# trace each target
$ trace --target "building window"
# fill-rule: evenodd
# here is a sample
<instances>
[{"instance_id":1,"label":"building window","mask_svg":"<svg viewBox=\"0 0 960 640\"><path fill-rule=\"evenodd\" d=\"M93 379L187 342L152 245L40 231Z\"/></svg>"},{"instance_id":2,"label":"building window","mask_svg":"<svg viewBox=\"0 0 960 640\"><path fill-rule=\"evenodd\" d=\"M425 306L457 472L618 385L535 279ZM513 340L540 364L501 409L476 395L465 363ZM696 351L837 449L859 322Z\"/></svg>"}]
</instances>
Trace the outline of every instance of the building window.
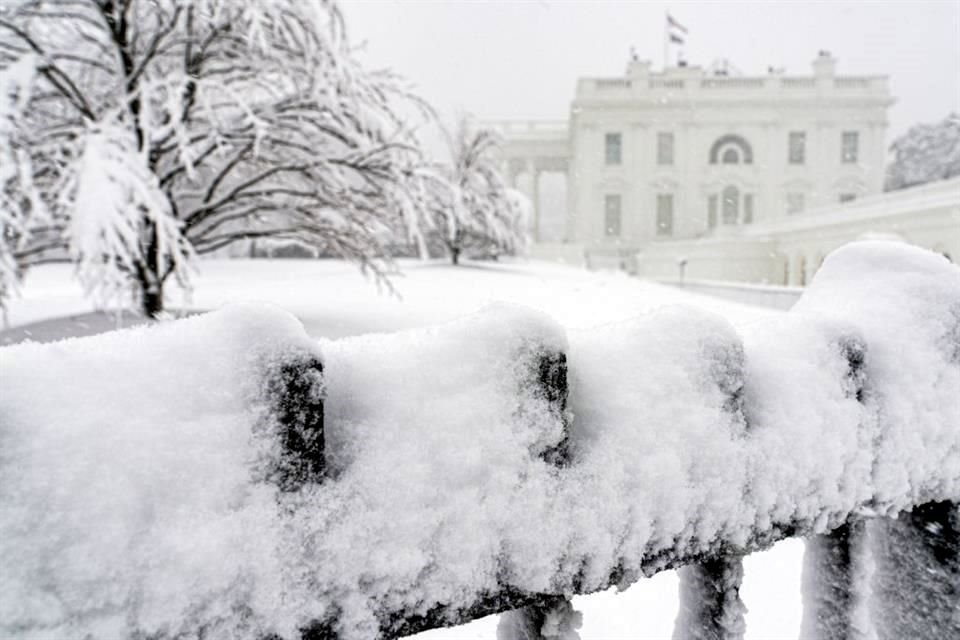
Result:
<instances>
[{"instance_id":1,"label":"building window","mask_svg":"<svg viewBox=\"0 0 960 640\"><path fill-rule=\"evenodd\" d=\"M740 164L740 154L738 150L734 147L729 147L723 151L721 155L721 164Z\"/></svg>"},{"instance_id":2,"label":"building window","mask_svg":"<svg viewBox=\"0 0 960 640\"><path fill-rule=\"evenodd\" d=\"M605 136L605 161L607 165L617 165L621 164L622 158L622 137L620 133L607 133Z\"/></svg>"},{"instance_id":3,"label":"building window","mask_svg":"<svg viewBox=\"0 0 960 640\"><path fill-rule=\"evenodd\" d=\"M604 220L604 226L605 236L610 237L619 237L621 233L621 215L622 203L621 196L617 194L605 195Z\"/></svg>"},{"instance_id":4,"label":"building window","mask_svg":"<svg viewBox=\"0 0 960 640\"><path fill-rule=\"evenodd\" d=\"M858 160L859 134L855 131L844 131L842 134L842 163L856 163Z\"/></svg>"},{"instance_id":5,"label":"building window","mask_svg":"<svg viewBox=\"0 0 960 640\"><path fill-rule=\"evenodd\" d=\"M805 164L805 132L799 131L789 132L789 139L788 160L789 164Z\"/></svg>"},{"instance_id":6,"label":"building window","mask_svg":"<svg viewBox=\"0 0 960 640\"><path fill-rule=\"evenodd\" d=\"M752 149L747 141L740 136L734 135L726 135L717 139L711 147L709 154L709 164L728 163L726 159L729 148L733 148L737 150L737 163L752 164L753 156Z\"/></svg>"},{"instance_id":7,"label":"building window","mask_svg":"<svg viewBox=\"0 0 960 640\"><path fill-rule=\"evenodd\" d=\"M665 132L660 132L657 136L657 165L674 165L674 137L673 133Z\"/></svg>"},{"instance_id":8,"label":"building window","mask_svg":"<svg viewBox=\"0 0 960 640\"><path fill-rule=\"evenodd\" d=\"M786 194L786 214L796 214L802 212L805 207L804 194L794 192Z\"/></svg>"},{"instance_id":9,"label":"building window","mask_svg":"<svg viewBox=\"0 0 960 640\"><path fill-rule=\"evenodd\" d=\"M714 229L717 225L718 201L718 195L710 195L708 198L708 212L707 219L708 229Z\"/></svg>"},{"instance_id":10,"label":"building window","mask_svg":"<svg viewBox=\"0 0 960 640\"><path fill-rule=\"evenodd\" d=\"M743 197L743 224L752 224L754 217L754 198L753 194L745 194Z\"/></svg>"},{"instance_id":11,"label":"building window","mask_svg":"<svg viewBox=\"0 0 960 640\"><path fill-rule=\"evenodd\" d=\"M658 194L657 203L656 236L671 236L673 233L673 194Z\"/></svg>"},{"instance_id":12,"label":"building window","mask_svg":"<svg viewBox=\"0 0 960 640\"><path fill-rule=\"evenodd\" d=\"M733 225L737 224L739 213L739 190L734 186L730 185L723 190L722 195L722 221L724 225Z\"/></svg>"},{"instance_id":13,"label":"building window","mask_svg":"<svg viewBox=\"0 0 960 640\"><path fill-rule=\"evenodd\" d=\"M839 203L847 203L852 201L856 199L856 194L852 193L841 193L839 196Z\"/></svg>"}]
</instances>

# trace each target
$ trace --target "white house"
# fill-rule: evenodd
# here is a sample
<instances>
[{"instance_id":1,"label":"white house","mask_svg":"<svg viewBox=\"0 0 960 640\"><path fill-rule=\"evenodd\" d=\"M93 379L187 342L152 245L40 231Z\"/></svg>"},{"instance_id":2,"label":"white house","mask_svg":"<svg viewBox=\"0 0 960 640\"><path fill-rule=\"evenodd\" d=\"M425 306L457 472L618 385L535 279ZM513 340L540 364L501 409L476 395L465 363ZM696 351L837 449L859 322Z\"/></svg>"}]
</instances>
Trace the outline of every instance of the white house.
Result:
<instances>
[{"instance_id":1,"label":"white house","mask_svg":"<svg viewBox=\"0 0 960 640\"><path fill-rule=\"evenodd\" d=\"M822 248L799 250L801 229L815 237L834 211L843 217L854 202L882 192L888 107L893 104L886 76L837 76L836 60L822 51L813 62L812 75L795 76L774 72L761 76L732 76L722 71L684 65L653 73L649 61L630 60L624 77L579 79L568 122L491 123L504 134L503 155L511 181L528 172L535 209L533 236L541 241L540 174L557 170L567 175L564 235L560 244L538 245L535 253L585 257L590 265L627 266L639 255L638 265L653 276L667 259L673 276L678 269L674 263L690 252L691 243L711 247L724 257L712 269L703 265L701 276L794 284L805 282ZM862 219L840 235L870 231L872 224ZM778 245L781 230L792 239ZM909 215L897 224L912 225ZM874 202L873 213L885 207Z\"/></svg>"}]
</instances>

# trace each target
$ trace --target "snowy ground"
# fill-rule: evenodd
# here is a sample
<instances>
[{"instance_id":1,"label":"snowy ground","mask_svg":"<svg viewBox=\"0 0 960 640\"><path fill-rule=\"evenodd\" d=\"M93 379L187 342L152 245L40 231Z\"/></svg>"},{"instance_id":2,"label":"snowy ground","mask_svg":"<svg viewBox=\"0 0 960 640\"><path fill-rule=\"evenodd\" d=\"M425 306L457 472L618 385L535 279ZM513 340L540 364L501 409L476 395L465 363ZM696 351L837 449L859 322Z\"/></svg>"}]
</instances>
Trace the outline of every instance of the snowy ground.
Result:
<instances>
[{"instance_id":1,"label":"snowy ground","mask_svg":"<svg viewBox=\"0 0 960 640\"><path fill-rule=\"evenodd\" d=\"M687 304L721 314L740 327L778 312L734 304L632 279L620 273L592 273L565 267L536 263L476 264L453 268L441 263L403 263L404 275L394 281L400 297L380 293L350 265L334 261L235 261L203 261L192 300L173 299L172 306L209 310L236 301L268 301L297 315L311 335L335 338L369 332L380 332L434 324L475 311L493 301L506 301L527 305L547 312L567 328L581 328L624 319L666 305ZM130 319L85 315L92 311L66 265L50 265L30 272L20 298L11 302L8 317L9 329L0 332L0 346L29 337L38 340L95 332L130 323ZM677 605L677 580L671 571L639 583L620 595L612 592L574 599L576 607L584 613L583 640L653 639L670 638ZM797 638L800 618L800 565L803 543L793 540L778 544L772 551L747 557L743 597L748 607L747 639ZM496 618L491 617L460 628L435 631L416 636L422 640L495 638Z\"/></svg>"}]
</instances>

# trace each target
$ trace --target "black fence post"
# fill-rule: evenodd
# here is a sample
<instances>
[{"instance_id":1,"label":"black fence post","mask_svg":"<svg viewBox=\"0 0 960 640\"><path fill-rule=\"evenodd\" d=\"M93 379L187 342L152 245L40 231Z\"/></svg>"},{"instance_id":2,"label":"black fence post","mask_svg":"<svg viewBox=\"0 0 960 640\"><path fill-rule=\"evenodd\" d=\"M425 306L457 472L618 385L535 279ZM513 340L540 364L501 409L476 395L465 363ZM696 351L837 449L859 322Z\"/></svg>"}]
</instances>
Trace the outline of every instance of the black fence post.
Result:
<instances>
[{"instance_id":1,"label":"black fence post","mask_svg":"<svg viewBox=\"0 0 960 640\"><path fill-rule=\"evenodd\" d=\"M570 429L571 425L567 415L567 404L569 392L566 354L562 352L545 352L538 355L536 359L536 375L535 394L547 402L550 408L550 413L562 424L563 434L559 441L548 447L540 454L542 459L549 464L559 467L566 466L570 460Z\"/></svg>"},{"instance_id":2,"label":"black fence post","mask_svg":"<svg viewBox=\"0 0 960 640\"><path fill-rule=\"evenodd\" d=\"M746 609L738 593L743 579L742 556L725 556L681 568L678 572L680 579L680 608L673 636L673 640L733 640L743 638L745 631L744 616Z\"/></svg>"},{"instance_id":3,"label":"black fence post","mask_svg":"<svg viewBox=\"0 0 960 640\"><path fill-rule=\"evenodd\" d=\"M866 560L865 525L862 520L851 519L829 533L813 536L806 540L803 570L803 614L800 637L804 640L862 640L868 637L869 631L865 624L866 620L857 621L857 608L866 606L863 592L866 587L863 564ZM845 397L862 404L864 400L866 377L866 345L859 337L845 336L839 340L837 347L846 364L846 373L842 381Z\"/></svg>"},{"instance_id":4,"label":"black fence post","mask_svg":"<svg viewBox=\"0 0 960 640\"><path fill-rule=\"evenodd\" d=\"M859 625L856 616L856 608L864 605L860 589L864 586L860 568L863 561L865 526L864 520L853 520L826 534L814 536L806 541L803 571L803 615L800 637L804 640L850 640L867 638L868 630Z\"/></svg>"},{"instance_id":5,"label":"black fence post","mask_svg":"<svg viewBox=\"0 0 960 640\"><path fill-rule=\"evenodd\" d=\"M870 524L869 531L875 570L871 584L872 592L871 613L876 622L877 638L881 640L908 638L915 640L938 640L946 638L960 638L960 505L952 500L926 503L900 515L895 519L878 519ZM942 343L947 362L954 367L960 367L960 303L956 302L951 308L953 321L942 336Z\"/></svg>"},{"instance_id":6,"label":"black fence post","mask_svg":"<svg viewBox=\"0 0 960 640\"><path fill-rule=\"evenodd\" d=\"M269 408L264 418L267 424L266 430L279 441L279 455L269 461L264 471L265 479L275 484L284 492L295 491L307 483L319 482L325 477L324 390L324 370L322 361L313 354L298 354L267 370L263 389Z\"/></svg>"},{"instance_id":7,"label":"black fence post","mask_svg":"<svg viewBox=\"0 0 960 640\"><path fill-rule=\"evenodd\" d=\"M527 379L521 380L522 394L528 387L536 401L546 402L550 416L562 425L562 436L535 453L546 463L556 467L565 467L570 461L570 421L567 414L568 384L567 358L565 353L546 349L536 344L530 353L520 356L529 360ZM582 616L573 609L571 600L562 595L547 595L537 596L536 601L528 606L501 614L498 624L497 640L573 640L580 637L575 631L581 626Z\"/></svg>"},{"instance_id":8,"label":"black fence post","mask_svg":"<svg viewBox=\"0 0 960 640\"><path fill-rule=\"evenodd\" d=\"M582 615L574 609L571 600L563 596L545 597L540 603L504 613L500 617L497 630L497 640L574 640L580 637L577 631L582 623Z\"/></svg>"},{"instance_id":9,"label":"black fence post","mask_svg":"<svg viewBox=\"0 0 960 640\"><path fill-rule=\"evenodd\" d=\"M739 596L743 575L742 555L732 554L708 559L698 564L684 567L678 571L679 583L679 609L672 640L740 640L744 637L746 608ZM724 399L723 412L728 418L729 426L736 434L743 435L747 428L743 407L743 391L745 376L745 356L743 346L738 340L707 345L702 356L708 364L711 382L719 389Z\"/></svg>"},{"instance_id":10,"label":"black fence post","mask_svg":"<svg viewBox=\"0 0 960 640\"><path fill-rule=\"evenodd\" d=\"M960 638L960 512L956 503L945 501L924 504L893 519L879 519L871 523L870 536L875 568L872 583L872 613L878 640L938 640Z\"/></svg>"}]
</instances>

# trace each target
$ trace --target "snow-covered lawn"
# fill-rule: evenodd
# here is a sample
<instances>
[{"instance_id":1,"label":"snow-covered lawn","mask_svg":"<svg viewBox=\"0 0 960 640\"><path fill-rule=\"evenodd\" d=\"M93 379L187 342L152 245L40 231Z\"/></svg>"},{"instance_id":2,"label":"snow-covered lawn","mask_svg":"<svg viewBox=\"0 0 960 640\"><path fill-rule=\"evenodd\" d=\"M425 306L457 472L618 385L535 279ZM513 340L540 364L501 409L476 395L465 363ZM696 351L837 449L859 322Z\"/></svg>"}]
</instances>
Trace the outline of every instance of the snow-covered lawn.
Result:
<instances>
[{"instance_id":1,"label":"snow-covered lawn","mask_svg":"<svg viewBox=\"0 0 960 640\"><path fill-rule=\"evenodd\" d=\"M173 293L170 307L210 309L238 301L267 301L296 314L311 335L330 338L430 325L473 312L494 301L505 301L530 306L548 313L567 328L583 328L621 320L667 305L684 304L718 313L740 327L780 313L721 301L634 279L618 273L592 273L562 266L520 262L469 264L455 268L442 263L403 262L403 275L394 280L398 296L381 293L351 265L335 261L279 261L215 260L201 262L193 299L185 300ZM670 638L677 605L677 581L673 571L642 581L621 595L611 592L575 599L575 606L584 613L583 640ZM748 607L747 637L755 640L798 637L800 614L800 563L802 543L792 539L767 552L747 557L743 597ZM0 333L0 344L22 338L25 325L47 321L32 328L35 339L50 339L61 333L89 332L109 328L116 320L84 317L72 322L67 318L92 311L66 265L49 265L29 273L21 297L11 302L8 316L11 329ZM496 618L492 617L459 628L434 631L417 636L424 640L495 637Z\"/></svg>"},{"instance_id":2,"label":"snow-covered lawn","mask_svg":"<svg viewBox=\"0 0 960 640\"><path fill-rule=\"evenodd\" d=\"M403 261L400 265L402 273L393 279L398 295L381 292L351 264L330 260L208 260L199 262L192 300L185 300L176 292L168 293L168 307L210 309L235 301L265 301L279 306L299 317L309 333L319 336L336 337L430 325L476 311L491 302L506 301L543 310L568 328L580 328L629 318L667 304L688 304L721 314L739 326L774 312L691 294L612 272L597 273L548 263L473 263L454 268L443 262ZM47 319L87 313L93 309L72 277L72 267L66 264L41 266L29 272L21 296L10 301L9 324L13 327Z\"/></svg>"}]
</instances>

